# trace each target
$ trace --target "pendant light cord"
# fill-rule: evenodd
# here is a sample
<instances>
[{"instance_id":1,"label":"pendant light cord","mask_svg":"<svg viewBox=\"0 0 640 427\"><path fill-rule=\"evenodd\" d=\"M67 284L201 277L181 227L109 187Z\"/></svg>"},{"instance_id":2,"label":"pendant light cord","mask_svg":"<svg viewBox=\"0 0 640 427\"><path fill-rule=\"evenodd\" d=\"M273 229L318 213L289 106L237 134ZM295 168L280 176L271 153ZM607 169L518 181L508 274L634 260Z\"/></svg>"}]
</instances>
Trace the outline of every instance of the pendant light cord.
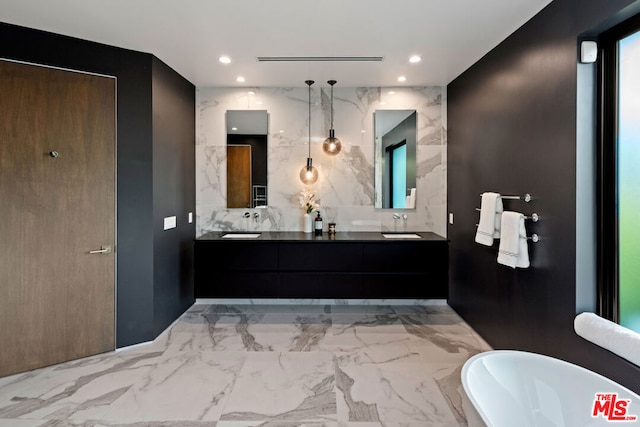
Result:
<instances>
[{"instance_id":1,"label":"pendant light cord","mask_svg":"<svg viewBox=\"0 0 640 427\"><path fill-rule=\"evenodd\" d=\"M310 159L310 154L311 134L311 127L310 129L311 123L311 95L310 91L311 85L313 83L307 83L309 84L308 89L308 100L309 98L308 107L308 116L309 114L308 121L308 130L309 134L308 143L308 156Z\"/></svg>"},{"instance_id":2,"label":"pendant light cord","mask_svg":"<svg viewBox=\"0 0 640 427\"><path fill-rule=\"evenodd\" d=\"M331 129L333 129L333 113L334 115L333 106L333 87L336 82L337 84L337 81L335 80L330 80L326 83L329 83L331 86Z\"/></svg>"},{"instance_id":3,"label":"pendant light cord","mask_svg":"<svg viewBox=\"0 0 640 427\"><path fill-rule=\"evenodd\" d=\"M333 84L331 84L331 129L333 129Z\"/></svg>"}]
</instances>

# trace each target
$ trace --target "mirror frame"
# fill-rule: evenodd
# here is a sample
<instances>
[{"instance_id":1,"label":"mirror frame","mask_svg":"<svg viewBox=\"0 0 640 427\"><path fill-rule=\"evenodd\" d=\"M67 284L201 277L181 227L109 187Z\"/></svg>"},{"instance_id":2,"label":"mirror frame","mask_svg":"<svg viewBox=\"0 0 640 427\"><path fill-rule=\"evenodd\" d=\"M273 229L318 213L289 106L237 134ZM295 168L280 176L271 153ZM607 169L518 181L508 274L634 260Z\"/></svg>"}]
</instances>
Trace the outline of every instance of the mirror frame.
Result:
<instances>
[{"instance_id":1,"label":"mirror frame","mask_svg":"<svg viewBox=\"0 0 640 427\"><path fill-rule=\"evenodd\" d=\"M227 165L226 206L229 209L241 208L246 209L268 206L268 153L269 115L267 110L227 110L225 114L225 123L227 156L226 161ZM244 194L239 198L244 205L230 205L229 193L239 186ZM241 147L250 147L248 155ZM234 174L238 176L240 182L234 179ZM229 168L230 163L236 165L234 168ZM229 150L229 147L239 148L236 150Z\"/></svg>"},{"instance_id":2,"label":"mirror frame","mask_svg":"<svg viewBox=\"0 0 640 427\"><path fill-rule=\"evenodd\" d=\"M417 147L417 111L414 109L408 110L374 110L374 168L375 172L374 185L374 208L379 209L410 210L415 208L416 197ZM389 163L394 147L406 146L406 166L405 183L406 191L404 195L404 207L392 207L390 200L393 193L391 188L392 184L390 174L391 167Z\"/></svg>"}]
</instances>

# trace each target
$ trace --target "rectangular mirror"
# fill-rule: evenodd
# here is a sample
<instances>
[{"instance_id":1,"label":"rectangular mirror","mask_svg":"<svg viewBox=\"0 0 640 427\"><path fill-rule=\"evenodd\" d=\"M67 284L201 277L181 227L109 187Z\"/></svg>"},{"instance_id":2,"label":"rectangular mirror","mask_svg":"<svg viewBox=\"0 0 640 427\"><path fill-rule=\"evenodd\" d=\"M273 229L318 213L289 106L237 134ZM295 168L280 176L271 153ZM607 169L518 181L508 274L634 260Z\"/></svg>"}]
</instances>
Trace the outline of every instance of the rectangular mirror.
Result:
<instances>
[{"instance_id":1,"label":"rectangular mirror","mask_svg":"<svg viewBox=\"0 0 640 427\"><path fill-rule=\"evenodd\" d=\"M268 206L267 165L268 119L268 114L266 110L227 110L226 115L227 153L227 208L249 208L264 207Z\"/></svg>"},{"instance_id":2,"label":"rectangular mirror","mask_svg":"<svg viewBox=\"0 0 640 427\"><path fill-rule=\"evenodd\" d=\"M375 159L375 207L385 209L414 209L416 194L416 154L417 132L417 115L415 110L375 110L374 115Z\"/></svg>"}]
</instances>

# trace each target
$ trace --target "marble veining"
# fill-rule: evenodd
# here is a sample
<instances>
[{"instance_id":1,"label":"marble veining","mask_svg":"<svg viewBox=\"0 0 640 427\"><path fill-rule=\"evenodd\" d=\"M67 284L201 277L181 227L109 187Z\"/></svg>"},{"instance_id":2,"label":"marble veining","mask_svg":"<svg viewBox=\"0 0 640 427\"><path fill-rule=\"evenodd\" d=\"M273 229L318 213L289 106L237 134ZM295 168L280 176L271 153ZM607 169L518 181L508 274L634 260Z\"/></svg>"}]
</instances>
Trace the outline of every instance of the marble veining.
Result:
<instances>
[{"instance_id":1,"label":"marble veining","mask_svg":"<svg viewBox=\"0 0 640 427\"><path fill-rule=\"evenodd\" d=\"M491 349L454 311L443 303L394 305L377 302L363 305L325 303L274 304L236 303L196 303L152 343L0 378L0 427L125 426L143 427L202 426L229 427L262 426L359 426L467 426L462 404L461 367L470 356Z\"/></svg>"},{"instance_id":2,"label":"marble veining","mask_svg":"<svg viewBox=\"0 0 640 427\"><path fill-rule=\"evenodd\" d=\"M305 164L309 148L308 92L306 88L254 88L254 95L248 95L246 88L198 88L196 95L196 127L197 131L196 158L196 236L212 231L242 230L247 231L302 231L302 212L297 196L304 187L298 178L299 169ZM311 90L311 155L321 177L311 188L321 200L321 211L326 222L335 222L341 231L390 231L394 225L391 212L374 208L374 187L375 173L373 115L377 109L415 109L418 114L417 145L417 198L415 210L408 210L408 229L432 232L446 236L446 87L410 87L392 88L370 87L334 87L334 128L343 145L341 153L334 157L326 156L320 148L330 129L330 86L318 82ZM227 110L267 110L269 115L267 180L269 207L260 209L226 209L226 143L225 114ZM260 212L259 221L247 221L241 216L245 211Z\"/></svg>"}]
</instances>

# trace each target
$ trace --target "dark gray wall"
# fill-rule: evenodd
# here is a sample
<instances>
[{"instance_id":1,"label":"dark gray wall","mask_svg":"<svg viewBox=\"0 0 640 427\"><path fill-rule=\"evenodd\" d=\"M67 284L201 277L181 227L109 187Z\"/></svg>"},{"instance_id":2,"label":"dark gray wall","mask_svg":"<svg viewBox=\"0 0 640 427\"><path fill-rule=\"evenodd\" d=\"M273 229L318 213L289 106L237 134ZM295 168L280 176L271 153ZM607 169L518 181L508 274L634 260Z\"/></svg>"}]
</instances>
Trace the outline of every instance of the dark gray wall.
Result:
<instances>
[{"instance_id":1,"label":"dark gray wall","mask_svg":"<svg viewBox=\"0 0 640 427\"><path fill-rule=\"evenodd\" d=\"M10 59L113 76L117 78L117 287L117 309L116 346L121 347L154 339L159 328L156 324L166 324L166 319L156 320L154 312L154 299L159 297L158 292L168 292L164 286L154 290L154 178L153 173L154 161L153 108L159 108L159 102L152 106L152 55L114 47L8 24L0 23L0 57ZM186 194L193 189L185 187L182 191ZM183 171L191 174L187 179L193 179L193 172ZM182 161L180 156L176 156L176 162ZM184 265L189 266L190 262L183 261ZM190 143L195 145L195 137ZM194 112L191 105L189 111Z\"/></svg>"},{"instance_id":2,"label":"dark gray wall","mask_svg":"<svg viewBox=\"0 0 640 427\"><path fill-rule=\"evenodd\" d=\"M193 247L195 235L195 87L164 63L154 57L152 62L153 136L153 216L154 246L154 331L156 335L160 333L194 303L193 272ZM164 217L176 216L177 228L164 231ZM187 222L189 211L193 217L192 223Z\"/></svg>"},{"instance_id":3,"label":"dark gray wall","mask_svg":"<svg viewBox=\"0 0 640 427\"><path fill-rule=\"evenodd\" d=\"M577 250L577 242L594 245L594 132L585 129L583 121L593 117L593 86L577 90L579 83L593 78L594 70L578 67L578 39L586 34L592 35L622 19L621 10L635 2L628 0L554 0L551 4L450 84L448 89L448 211L454 213L455 223L448 228L450 243L450 304L495 349L516 349L546 354L587 367L640 392L640 369L615 355L578 337L573 330L573 319L578 312L594 306L595 284L577 283L577 279L593 282L593 249ZM505 200L505 209L540 214L540 223L527 223L528 231L540 234L540 243L530 243L531 268L514 270L496 263L498 242L491 248L474 243L480 196L483 191L494 191L507 195L533 194L532 203ZM586 206L587 220L577 220Z\"/></svg>"}]
</instances>

